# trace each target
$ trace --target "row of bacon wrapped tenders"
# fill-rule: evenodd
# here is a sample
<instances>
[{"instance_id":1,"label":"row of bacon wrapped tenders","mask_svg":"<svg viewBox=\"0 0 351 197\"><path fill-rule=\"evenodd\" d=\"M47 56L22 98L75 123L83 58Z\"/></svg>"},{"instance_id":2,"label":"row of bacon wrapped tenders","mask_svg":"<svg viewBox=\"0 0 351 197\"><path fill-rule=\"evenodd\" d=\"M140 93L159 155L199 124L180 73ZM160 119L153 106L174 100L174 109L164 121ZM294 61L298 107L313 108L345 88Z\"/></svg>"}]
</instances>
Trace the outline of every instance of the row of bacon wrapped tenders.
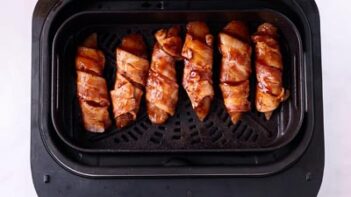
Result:
<instances>
[{"instance_id":1,"label":"row of bacon wrapped tenders","mask_svg":"<svg viewBox=\"0 0 351 197\"><path fill-rule=\"evenodd\" d=\"M182 59L185 65L182 84L190 98L192 106L199 119L203 121L209 112L210 106L214 96L212 77L213 51L213 38L206 23L197 21L187 23L184 45L180 36L180 27L174 26L167 29L161 29L155 33L156 41L153 48L151 63L149 63L146 46L141 35L137 34L126 35L116 50L116 61L117 67L115 85L109 95L106 82L102 75L105 62L104 54L97 47L97 41L96 34L91 35L78 49L76 59L77 81L77 94L81 108L84 127L90 132L102 132L111 125L108 109L111 97L116 127L121 128L136 120L142 96L146 92L147 113L152 123L157 124L163 124L169 117L174 115L178 99L178 86L176 78L175 62ZM255 102L257 111L264 113L268 120L272 113L288 95L282 84L282 58L277 37L277 28L267 22L259 26L256 33L250 37L246 24L240 21L230 21L218 35L218 45L222 58L220 70L220 87L224 100L224 104L234 124L240 119L241 114L250 110L249 93L249 79L252 71L251 66L251 40L255 45L255 65L257 82Z\"/></svg>"}]
</instances>

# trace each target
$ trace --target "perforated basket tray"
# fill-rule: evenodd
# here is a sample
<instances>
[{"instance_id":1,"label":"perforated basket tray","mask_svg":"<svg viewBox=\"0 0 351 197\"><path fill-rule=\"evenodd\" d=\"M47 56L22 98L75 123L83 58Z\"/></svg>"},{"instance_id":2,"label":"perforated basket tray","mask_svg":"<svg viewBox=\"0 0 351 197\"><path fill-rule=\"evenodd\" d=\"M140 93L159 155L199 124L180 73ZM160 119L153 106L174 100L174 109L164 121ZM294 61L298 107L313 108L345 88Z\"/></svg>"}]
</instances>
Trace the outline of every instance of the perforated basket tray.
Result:
<instances>
[{"instance_id":1,"label":"perforated basket tray","mask_svg":"<svg viewBox=\"0 0 351 197\"><path fill-rule=\"evenodd\" d=\"M299 33L293 23L285 16L275 11L268 10L226 11L216 11L180 12L172 11L152 13L147 11L141 15L136 12L121 13L107 12L82 12L71 17L64 22L56 33L53 43L52 82L52 93L51 114L56 132L66 144L75 149L84 152L184 152L247 151L265 151L277 149L289 143L296 135L300 128L303 119L304 93L304 65L302 59L302 48ZM140 32L144 37L151 55L154 39L153 35L156 30L176 24L181 25L183 29L187 21L194 20L202 20L207 22L213 35L217 38L218 33L232 18L246 21L250 26L251 33L255 32L257 25L263 22L270 22L276 25L280 30L280 41L284 59L284 86L291 91L290 98L281 105L273 114L269 121L265 120L264 116L256 111L254 105L255 73L252 73L250 98L252 105L252 109L249 113L245 113L237 124L233 125L224 107L221 93L219 89L218 77L220 66L220 56L215 41L213 70L215 95L209 115L204 122L200 122L193 111L189 100L183 88L180 85L179 100L175 116L170 118L165 124L160 126L152 125L148 119L145 108L145 101L142 102L140 112L134 124L122 129L117 129L114 125L102 134L93 134L85 131L81 123L81 115L76 96L75 69L74 60L77 47L87 35L93 32L98 32L98 47L103 51L106 57L106 68L104 74L110 91L115 79L115 49L124 35L133 32ZM181 84L181 78L183 71L183 62L177 62L177 68L178 84Z\"/></svg>"}]
</instances>

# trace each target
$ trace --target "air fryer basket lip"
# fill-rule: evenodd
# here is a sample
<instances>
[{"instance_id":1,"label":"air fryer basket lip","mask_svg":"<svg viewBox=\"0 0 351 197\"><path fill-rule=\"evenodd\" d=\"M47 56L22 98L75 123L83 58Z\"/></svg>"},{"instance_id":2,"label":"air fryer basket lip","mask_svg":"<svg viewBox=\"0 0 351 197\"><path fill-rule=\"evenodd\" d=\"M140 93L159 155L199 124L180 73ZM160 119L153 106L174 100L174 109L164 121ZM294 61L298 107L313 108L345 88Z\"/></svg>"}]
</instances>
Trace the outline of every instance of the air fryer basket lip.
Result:
<instances>
[{"instance_id":1,"label":"air fryer basket lip","mask_svg":"<svg viewBox=\"0 0 351 197\"><path fill-rule=\"evenodd\" d=\"M281 171L292 165L303 155L306 150L310 151L309 143L313 137L313 142L322 145L312 163L323 162L323 157L319 153L323 153L323 122L321 78L319 22L318 10L314 2L306 2L298 0L292 1L281 1L287 9L283 9L272 4L266 4L267 7L280 10L293 18L299 28L303 40L304 54L304 61L307 65L305 75L308 79L305 89L305 101L306 99L304 119L302 127L307 132L299 132L298 136L293 141L293 148L289 148L289 152L282 158L266 165L258 165L250 166L240 165L209 167L201 168L196 166L192 167L150 167L146 165L137 168L124 166L109 167L97 165L98 166L92 166L80 161L80 155L89 157L90 154L80 153L66 146L57 135L53 127L50 114L50 83L43 83L43 81L50 81L50 58L48 54L51 50L51 43L47 41L53 39L50 32L58 27L56 17L66 9L66 13L63 17L75 13L75 9L82 6L75 7L67 12L66 6L72 8L70 5L73 1L67 1L57 2L49 8L44 6L39 7L35 9L36 16L33 20L33 34L32 85L32 119L31 128L32 136L31 149L32 167L38 159L38 155L34 155L37 148L37 143L43 143L46 150L56 162L66 170L77 175L92 178L104 177L143 176L218 176L253 176L270 175ZM203 9L202 4L194 4L190 6L184 1L169 1L176 7L182 9L188 9L192 7ZM142 2L138 2L132 5L131 2L119 1L117 3L123 2L118 10L139 9ZM230 8L227 1L220 1L225 4L211 3L206 7L211 6L225 9ZM42 140L33 139L33 135L39 134ZM117 159L123 153L116 153L112 156ZM249 3L243 7L251 7ZM319 97L316 101L314 94ZM102 153L99 157L104 157ZM316 151L315 146L312 150Z\"/></svg>"},{"instance_id":2,"label":"air fryer basket lip","mask_svg":"<svg viewBox=\"0 0 351 197\"><path fill-rule=\"evenodd\" d=\"M288 139L283 141L283 143L277 143L278 145L257 148L239 149L193 149L189 150L185 149L179 149L174 150L170 149L161 149L149 150L145 151L143 150L111 149L105 149L85 148L71 142L62 134L63 130L60 130L60 126L57 122L57 114L55 113L54 104L56 100L56 95L57 93L55 89L56 83L57 71L53 67L52 72L51 82L52 86L51 95L52 99L51 106L51 120L54 127L55 131L62 141L72 148L81 152L90 153L122 153L126 152L130 153L151 152L159 153L157 152L179 152L177 153L186 152L259 152L276 150L285 146L291 142L299 132L304 118L304 113L303 115L304 107L304 84L302 80L296 82L301 84L299 84L299 94L301 94L300 99L299 113L298 118L297 125L294 126L295 130L293 134L287 137ZM299 53L297 61L297 65L302 66L299 70L299 74L302 78L303 76L305 66L302 61L303 56L302 51L302 43L299 31L293 22L285 15L279 11L268 8L264 8L260 9L255 8L253 9L239 9L234 11L238 13L243 13L247 12L251 13L260 12L268 12L283 18L290 25L294 32L298 41L297 46ZM105 12L97 11L83 11L76 13L65 20L59 27L55 34L53 39L52 56L52 65L55 65L57 60L54 57L56 48L57 40L61 33L64 29L71 21L75 19L86 15L120 13L140 13L140 11L132 11L125 10L121 11L103 11ZM177 13L182 12L180 13L194 12L194 10L171 10L163 11L159 11L160 12L165 12L169 13L172 12ZM221 12L226 10L196 10L196 12L203 13L214 13ZM143 10L142 13L153 13L154 11L147 10Z\"/></svg>"}]
</instances>

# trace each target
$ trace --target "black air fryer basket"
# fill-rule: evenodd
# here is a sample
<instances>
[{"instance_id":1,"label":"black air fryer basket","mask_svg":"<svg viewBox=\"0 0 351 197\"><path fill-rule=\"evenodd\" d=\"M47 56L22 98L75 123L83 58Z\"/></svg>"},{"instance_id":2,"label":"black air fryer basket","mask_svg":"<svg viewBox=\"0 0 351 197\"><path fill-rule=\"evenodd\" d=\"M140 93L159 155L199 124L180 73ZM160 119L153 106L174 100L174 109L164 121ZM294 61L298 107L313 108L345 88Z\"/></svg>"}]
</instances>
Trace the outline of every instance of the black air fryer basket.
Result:
<instances>
[{"instance_id":1,"label":"black air fryer basket","mask_svg":"<svg viewBox=\"0 0 351 197\"><path fill-rule=\"evenodd\" d=\"M40 0L35 8L33 20L32 69L32 121L31 156L33 178L38 194L45 196L243 196L315 196L319 189L323 174L324 156L322 93L319 20L317 7L312 0L275 0L167 1L98 1L58 0L48 1ZM280 40L284 62L284 87L290 90L290 97L274 113L269 121L254 109L244 115L236 125L232 124L223 104L223 99L217 84L220 61L218 50L214 49L214 79L215 97L208 117L202 123L197 119L185 91L180 87L179 98L176 114L163 125L155 126L148 119L143 101L136 122L126 128L118 129L112 126L104 134L95 134L85 131L81 123L81 116L76 94L74 57L76 49L85 37L95 31L98 35L98 45L106 57L106 62L104 75L107 80L108 88L112 89L115 76L115 49L124 35L134 32L141 32L150 50L154 42L153 35L157 29L177 24L183 28L188 21L197 20L205 21L209 26L212 34L216 36L224 25L234 19L246 21L252 34L261 22L270 22L279 28ZM183 62L178 62L177 67L178 82L181 81Z\"/></svg>"}]
</instances>

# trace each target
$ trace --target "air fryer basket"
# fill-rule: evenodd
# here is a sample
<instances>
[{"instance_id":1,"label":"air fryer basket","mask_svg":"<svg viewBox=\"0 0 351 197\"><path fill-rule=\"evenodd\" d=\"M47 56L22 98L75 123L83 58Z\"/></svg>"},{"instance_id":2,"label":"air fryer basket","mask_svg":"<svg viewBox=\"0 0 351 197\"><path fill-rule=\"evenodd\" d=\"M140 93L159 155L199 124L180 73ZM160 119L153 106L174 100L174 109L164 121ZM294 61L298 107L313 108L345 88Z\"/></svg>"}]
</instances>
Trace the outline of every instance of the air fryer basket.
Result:
<instances>
[{"instance_id":1,"label":"air fryer basket","mask_svg":"<svg viewBox=\"0 0 351 197\"><path fill-rule=\"evenodd\" d=\"M40 139L32 142L32 160L37 161L40 156L35 152L41 142L55 162L68 171L85 177L160 176L257 176L270 175L292 166L309 148L310 143L320 139L323 134L321 90L319 46L319 27L310 21L318 21L318 15L313 1L287 0L275 0L263 1L259 0L179 1L93 1L60 0L52 3L50 7L40 7L33 22L34 26L32 77L32 133L35 137L40 134ZM225 24L233 19L243 20L249 23L252 34L261 22L270 22L278 26L284 58L284 85L291 91L291 97L278 108L269 122L254 110L244 115L242 121L236 125L231 124L223 105L221 95L218 89L218 72L220 57L215 46L214 63L214 82L216 94L209 117L202 124L198 121L189 105L189 100L181 86L177 114L164 125L158 126L151 125L145 114L145 103L142 103L142 109L136 122L130 126L121 130L111 127L105 134L92 134L84 131L80 122L80 115L75 96L75 79L74 58L77 46L90 33L97 32L99 37L99 46L105 53L107 61L105 74L110 90L114 79L114 49L119 43L121 37L131 32L142 32L151 53L154 40L152 35L157 29L175 24L181 25L183 29L182 36L184 36L184 25L191 20L202 20L207 22L215 36ZM182 73L183 63L177 63L178 78ZM255 78L253 74L251 88L253 90ZM42 28L36 29L36 24L42 24ZM307 7L314 9L311 13ZM48 5L42 2L40 6ZM318 154L308 154L318 157ZM254 96L254 90L250 94Z\"/></svg>"},{"instance_id":2,"label":"air fryer basket","mask_svg":"<svg viewBox=\"0 0 351 197\"><path fill-rule=\"evenodd\" d=\"M248 151L264 151L276 149L290 142L296 135L300 128L303 118L304 93L303 88L306 82L303 76L304 66L302 59L302 45L299 33L294 24L285 16L275 11L267 9L254 10L220 11L146 12L111 13L101 12L82 12L74 15L66 20L58 30L53 41L52 88L52 118L56 130L64 142L80 151L93 152L169 152ZM258 25L263 22L270 22L278 26L280 30L280 41L284 59L284 86L292 92L290 98L277 109L269 121L265 120L264 115L256 111L254 105L254 91L251 92L252 109L249 113L245 113L242 119L234 126L224 107L218 80L221 57L216 47L214 47L214 66L213 64L215 96L209 116L202 122L198 120L192 108L189 100L183 88L180 88L179 99L175 116L170 118L164 125L157 126L151 124L146 115L145 102L142 102L137 121L130 126L119 130L114 126L103 134L93 134L85 131L81 123L80 109L76 99L75 68L74 63L75 51L84 38L92 32L98 32L98 44L106 56L106 68L104 74L110 90L113 86L115 75L115 50L123 36L132 32L139 32L143 35L151 53L154 41L154 34L157 29L177 24L184 28L187 21L196 20L202 20L208 23L212 34L216 36L226 23L234 19L246 21L250 26L251 32L254 33ZM181 84L183 62L177 62L178 83ZM251 90L255 90L255 74L253 73L251 80Z\"/></svg>"}]
</instances>

